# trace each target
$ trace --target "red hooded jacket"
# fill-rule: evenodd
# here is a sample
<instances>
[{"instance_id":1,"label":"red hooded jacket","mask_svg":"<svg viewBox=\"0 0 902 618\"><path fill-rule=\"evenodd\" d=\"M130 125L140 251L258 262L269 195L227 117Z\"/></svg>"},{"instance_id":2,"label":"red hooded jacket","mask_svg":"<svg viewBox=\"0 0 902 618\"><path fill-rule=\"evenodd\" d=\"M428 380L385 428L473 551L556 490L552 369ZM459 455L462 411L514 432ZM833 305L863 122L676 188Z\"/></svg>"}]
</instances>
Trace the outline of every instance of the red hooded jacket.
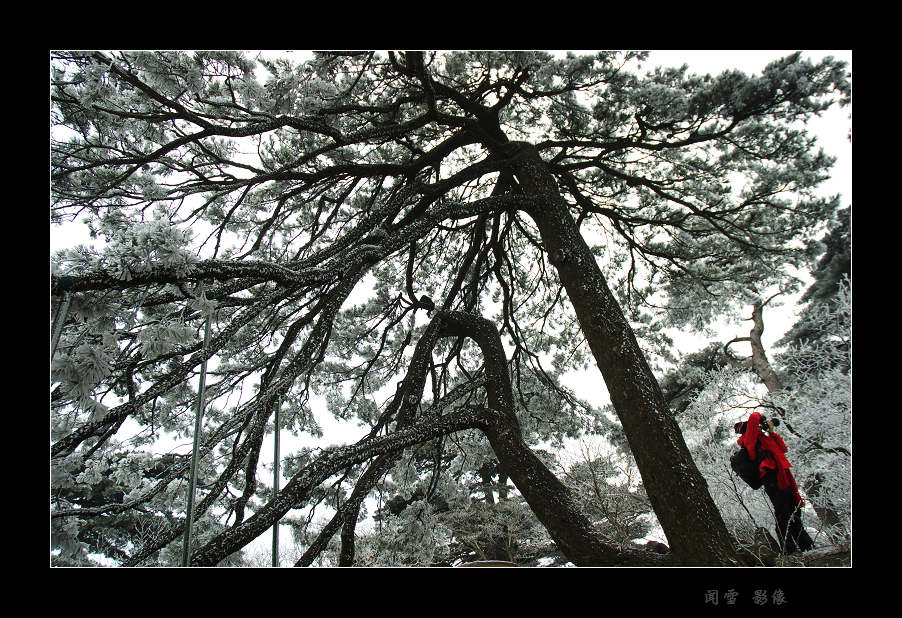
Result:
<instances>
[{"instance_id":1,"label":"red hooded jacket","mask_svg":"<svg viewBox=\"0 0 902 618\"><path fill-rule=\"evenodd\" d=\"M756 457L757 448L761 448L765 453L759 468L761 477L765 476L768 470L775 470L779 489L783 490L791 488L798 504L804 504L799 492L795 479L790 471L791 465L784 454L788 450L781 437L774 432L769 435L761 431L759 413L753 412L749 417L745 433L741 435L737 442L745 448L752 460Z\"/></svg>"}]
</instances>

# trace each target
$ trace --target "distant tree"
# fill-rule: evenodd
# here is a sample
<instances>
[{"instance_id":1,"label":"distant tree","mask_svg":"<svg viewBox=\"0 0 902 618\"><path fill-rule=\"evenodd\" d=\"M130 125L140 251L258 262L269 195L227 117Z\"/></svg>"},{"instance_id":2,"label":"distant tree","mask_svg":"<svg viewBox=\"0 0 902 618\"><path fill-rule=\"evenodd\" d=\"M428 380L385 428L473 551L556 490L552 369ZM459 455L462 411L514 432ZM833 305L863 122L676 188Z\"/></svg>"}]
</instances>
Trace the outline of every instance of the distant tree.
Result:
<instances>
[{"instance_id":1,"label":"distant tree","mask_svg":"<svg viewBox=\"0 0 902 618\"><path fill-rule=\"evenodd\" d=\"M557 375L590 359L597 365L657 518L680 565L733 565L735 547L638 342L663 343L655 320L703 325L732 306L736 289L781 282L785 266L807 258L800 246L837 207L814 193L832 163L801 125L850 93L845 64L829 58L814 64L797 53L771 63L757 77L730 70L716 76L687 75L686 68L659 68L645 78L630 71L645 54L613 52L558 58L539 52L324 52L303 63L224 52L53 52L52 61L51 220L59 224L81 218L102 245L57 252L51 282L59 341L52 367L52 456L55 469L93 471L72 485L97 483L95 474L116 476L115 453L149 450L164 432L184 440L191 435L197 373L203 359L212 359L200 453L202 474L194 520L216 522L225 529L198 535L190 563L213 566L242 548L287 513L325 495L335 500L335 516L318 536L321 548L340 531L342 561L352 561L360 506L409 448L474 429L562 552L575 564L614 565L636 560L597 534L573 495L532 451L531 415L553 436L590 422L591 413L560 385ZM179 460L161 480L146 477L140 461L122 499L85 512L61 496L52 505L53 525L71 536L90 519L142 508L173 523L146 546L122 545L123 564L141 564L161 550L177 555L184 521L186 460ZM288 484L260 505L259 456L276 402L285 401L284 428L310 432L312 395L325 395L333 415L362 422L370 433L356 444L300 454ZM144 428L126 443L116 438L127 421ZM212 315L213 335L203 347L203 323ZM348 301L362 287L372 288L366 301ZM549 395L560 406L539 405Z\"/></svg>"},{"instance_id":2,"label":"distant tree","mask_svg":"<svg viewBox=\"0 0 902 618\"><path fill-rule=\"evenodd\" d=\"M814 281L801 297L801 302L806 303L799 318L790 330L776 345L789 346L810 345L816 342L825 343L836 336L835 325L820 320L824 307L841 295L850 291L848 285L851 280L851 206L837 212L835 218L831 221L828 233L822 239L809 243L809 252L820 257L812 273ZM843 343L834 339L834 343L841 346ZM839 359L844 358L840 349Z\"/></svg>"},{"instance_id":3,"label":"distant tree","mask_svg":"<svg viewBox=\"0 0 902 618\"><path fill-rule=\"evenodd\" d=\"M729 455L736 447L731 425L747 417L753 409L782 421L779 432L787 444L795 478L820 521L816 524L819 540L838 545L851 533L851 284L842 268L824 267L844 260L832 259L829 252L817 263L816 280L803 297L810 299L799 320L781 341L789 347L775 357L774 366L767 358L760 338L764 323L762 302L754 304L750 337L744 337L752 343L752 356L743 360L727 354L728 365L701 373L688 371L674 372L673 376L695 376L694 391L681 417L694 458L708 481L710 489L734 536L749 545L755 543L758 530L768 525L769 511L767 501L737 480L727 464ZM849 255L848 236L845 243L824 243L834 248L834 255ZM827 239L836 240L843 227L833 227ZM681 383L677 378L668 376L663 383ZM848 220L848 212L840 212L840 217Z\"/></svg>"},{"instance_id":4,"label":"distant tree","mask_svg":"<svg viewBox=\"0 0 902 618\"><path fill-rule=\"evenodd\" d=\"M827 535L836 542L851 533L851 207L838 212L828 232L819 244L823 252L813 273L815 280L802 297L807 302L794 326L778 343L788 347L777 358L789 387L778 400L779 407L794 418L791 430L799 452L802 486L810 498Z\"/></svg>"}]
</instances>

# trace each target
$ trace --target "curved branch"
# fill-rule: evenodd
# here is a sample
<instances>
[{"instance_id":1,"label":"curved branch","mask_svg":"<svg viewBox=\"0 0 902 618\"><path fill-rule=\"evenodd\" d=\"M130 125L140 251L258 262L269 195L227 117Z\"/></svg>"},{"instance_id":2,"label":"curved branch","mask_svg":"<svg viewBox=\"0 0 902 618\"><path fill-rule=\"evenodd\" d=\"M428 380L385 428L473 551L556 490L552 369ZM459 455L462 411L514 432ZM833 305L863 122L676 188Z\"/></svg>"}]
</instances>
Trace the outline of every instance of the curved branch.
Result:
<instances>
[{"instance_id":1,"label":"curved branch","mask_svg":"<svg viewBox=\"0 0 902 618\"><path fill-rule=\"evenodd\" d=\"M488 406L484 412L486 424L484 430L499 461L502 472L510 478L563 553L575 564L582 566L614 565L620 561L617 550L603 542L593 530L588 519L581 511L570 491L536 456L522 439L519 422L514 412L512 389L505 354L498 331L492 323L480 316L455 312L442 312L440 316L444 324L443 335L470 337L478 344L484 356L487 381Z\"/></svg>"},{"instance_id":2,"label":"curved branch","mask_svg":"<svg viewBox=\"0 0 902 618\"><path fill-rule=\"evenodd\" d=\"M431 350L438 336L468 336L478 344L485 358L488 407L477 411L464 407L445 415L433 414L410 426L383 437L365 438L356 444L329 450L297 474L271 501L245 522L217 536L192 556L192 565L205 566L214 565L255 538L307 496L312 489L339 470L361 463L374 456L383 456L460 430L478 428L484 431L497 455L503 472L510 478L567 557L577 565L594 566L637 563L658 564L670 562L642 552L620 552L604 543L592 529L589 521L581 512L570 491L531 451L520 436L520 425L513 411L513 398L504 350L497 330L491 322L477 315L458 312L438 311L418 345L420 354L416 354L408 373L411 378L402 390L403 404L411 414L425 384L427 349ZM376 479L381 465L373 465L372 474ZM348 510L352 511L353 503L349 499ZM399 422L406 417L402 411Z\"/></svg>"},{"instance_id":3,"label":"curved branch","mask_svg":"<svg viewBox=\"0 0 902 618\"><path fill-rule=\"evenodd\" d=\"M745 369L751 366L751 358L747 358L741 359L733 355L729 348L732 344L745 341L751 341L750 337L736 337L724 344L722 350L732 368L737 369Z\"/></svg>"},{"instance_id":4,"label":"curved branch","mask_svg":"<svg viewBox=\"0 0 902 618\"><path fill-rule=\"evenodd\" d=\"M297 567L309 566L326 547L339 528L343 528L342 543L342 553L340 559L340 566L350 566L354 556L353 533L361 502L378 481L382 474L390 468L400 454L399 450L397 453L385 453L376 460L358 480L351 495L305 551L301 558L295 563ZM431 417L440 414L472 389L486 384L483 376L457 387L450 392L439 402L432 405L427 416ZM379 421L367 437L374 437L384 423L402 403L403 399L400 395L402 387L389 406L384 418Z\"/></svg>"},{"instance_id":5,"label":"curved branch","mask_svg":"<svg viewBox=\"0 0 902 618\"><path fill-rule=\"evenodd\" d=\"M192 281L240 279L257 283L272 281L285 286L294 287L327 283L335 278L336 274L321 268L306 268L299 270L293 270L272 262L253 260L239 262L212 259L198 262L190 266L187 273L174 268L163 267L153 268L150 272L132 274L129 279L121 279L104 272L75 275L51 275L51 295L58 296L66 292L98 291L111 289L122 290L156 284L178 284Z\"/></svg>"},{"instance_id":6,"label":"curved branch","mask_svg":"<svg viewBox=\"0 0 902 618\"><path fill-rule=\"evenodd\" d=\"M412 446L449 433L478 427L484 423L481 412L467 409L459 409L449 414L425 419L411 427L382 437L367 439L352 445L327 450L315 461L300 472L266 505L240 525L216 536L206 545L192 555L191 566L213 566L254 539L270 527L297 503L305 499L309 492L338 471L363 462L383 453Z\"/></svg>"},{"instance_id":7,"label":"curved branch","mask_svg":"<svg viewBox=\"0 0 902 618\"><path fill-rule=\"evenodd\" d=\"M259 314L260 308L270 302L276 301L285 296L285 292L281 294L271 293L261 298L257 304L249 307L238 317L233 319L225 329L212 338L207 349L196 351L186 362L172 361L174 369L148 389L133 399L108 411L102 419L87 423L56 442L51 448L51 458L57 458L70 454L85 440L93 436L101 435L111 426L119 422L141 408L143 405L183 382L194 368L198 366L204 359L208 359L219 351L241 327Z\"/></svg>"}]
</instances>

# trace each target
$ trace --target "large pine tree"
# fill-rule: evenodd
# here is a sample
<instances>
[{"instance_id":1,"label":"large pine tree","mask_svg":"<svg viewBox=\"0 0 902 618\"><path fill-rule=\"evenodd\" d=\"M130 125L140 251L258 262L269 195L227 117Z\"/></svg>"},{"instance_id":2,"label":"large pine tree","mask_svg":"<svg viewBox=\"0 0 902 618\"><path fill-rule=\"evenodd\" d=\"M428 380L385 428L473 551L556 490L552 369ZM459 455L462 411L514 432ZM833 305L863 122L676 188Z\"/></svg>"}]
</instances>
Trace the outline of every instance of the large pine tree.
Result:
<instances>
[{"instance_id":1,"label":"large pine tree","mask_svg":"<svg viewBox=\"0 0 902 618\"><path fill-rule=\"evenodd\" d=\"M560 549L576 564L633 564L639 559L599 538L571 493L530 449L541 432L523 431L535 416L554 434L591 422L591 413L558 382L558 374L590 357L606 387L677 565L735 564L733 543L682 438L631 324L648 324L666 303L669 319L703 323L729 307L738 288L780 282L785 264L805 264L804 244L838 204L814 193L832 163L805 131L802 123L850 94L845 65L830 58L814 64L797 53L769 64L758 77L731 70L716 76L688 75L685 68L658 69L641 78L630 67L645 54L612 52L562 58L535 52L324 52L301 64L228 52L58 52L52 56L52 221L83 219L103 245L56 253L51 284L60 335L53 366L52 410L54 482L53 520L70 553L78 553L77 527L101 527L109 515L137 509L156 513L172 523L142 547L122 547L132 565L178 545L184 521L184 457L159 478L146 474L159 458L115 457L116 452L149 450L162 433L191 434L197 374L204 359L212 359L201 445L195 521L216 520L197 531L191 564L217 564L255 538L290 510L305 506L328 479L352 479L352 493L337 492L331 534L341 529L342 561L353 562L355 527L362 501L409 447L476 429ZM286 401L285 425L301 432L311 430L310 396L324 394L334 414L364 422L370 433L356 444L299 455L290 482L260 506L259 455L277 402ZM70 490L105 477L120 483L123 496L107 504L84 506ZM129 443L116 440L126 421L143 428ZM203 323L212 316L212 338L203 346Z\"/></svg>"}]
</instances>

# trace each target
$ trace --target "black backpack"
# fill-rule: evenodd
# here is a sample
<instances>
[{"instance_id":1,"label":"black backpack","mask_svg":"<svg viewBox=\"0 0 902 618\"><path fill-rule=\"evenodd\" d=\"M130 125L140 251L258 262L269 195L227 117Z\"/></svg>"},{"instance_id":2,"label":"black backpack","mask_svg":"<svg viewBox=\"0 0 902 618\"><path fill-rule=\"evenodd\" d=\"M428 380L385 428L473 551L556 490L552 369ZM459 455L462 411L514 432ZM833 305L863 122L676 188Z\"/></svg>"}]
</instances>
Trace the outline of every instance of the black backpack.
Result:
<instances>
[{"instance_id":1,"label":"black backpack","mask_svg":"<svg viewBox=\"0 0 902 618\"><path fill-rule=\"evenodd\" d=\"M762 486L763 480L760 476L760 472L759 467L763 459L763 449L758 447L755 460L750 459L748 452L744 447L740 447L740 449L733 454L730 459L731 468L735 471L737 475L753 489L757 489Z\"/></svg>"}]
</instances>

